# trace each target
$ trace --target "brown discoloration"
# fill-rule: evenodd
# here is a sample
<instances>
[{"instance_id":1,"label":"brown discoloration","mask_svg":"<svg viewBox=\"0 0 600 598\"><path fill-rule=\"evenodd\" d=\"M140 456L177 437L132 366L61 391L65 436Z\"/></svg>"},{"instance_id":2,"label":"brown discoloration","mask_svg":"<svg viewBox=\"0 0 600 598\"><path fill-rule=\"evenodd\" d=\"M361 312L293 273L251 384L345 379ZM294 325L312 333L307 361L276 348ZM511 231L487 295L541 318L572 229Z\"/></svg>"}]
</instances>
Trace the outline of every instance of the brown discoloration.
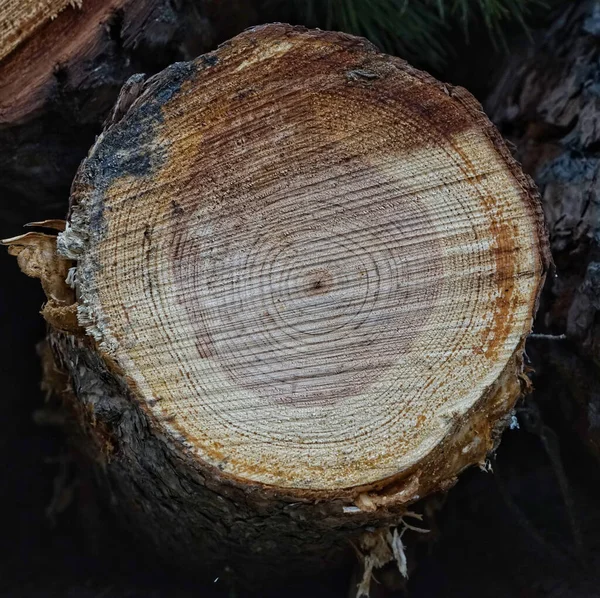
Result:
<instances>
[{"instance_id":1,"label":"brown discoloration","mask_svg":"<svg viewBox=\"0 0 600 598\"><path fill-rule=\"evenodd\" d=\"M523 171L511 153L500 133L486 115L481 105L475 98L464 89L455 86L452 90L452 96L474 116L475 121L482 129L496 150L502 157L510 168L513 176L522 190L523 201L531 215L531 220L535 227L535 237L538 245L541 271L544 276L552 265L553 261L548 239L548 233L538 191L533 179ZM538 298L541 291L544 280L538 289Z\"/></svg>"},{"instance_id":2,"label":"brown discoloration","mask_svg":"<svg viewBox=\"0 0 600 598\"><path fill-rule=\"evenodd\" d=\"M200 475L207 485L210 479L210 492L223 492L234 501L239 492L241 501L252 513L261 512L263 517L276 516L280 509L291 502L305 505L308 509L315 502L321 505L320 514L328 520L331 534L338 524L352 534L352 529L358 529L375 521L380 525L397 520L411 503L435 491L446 490L455 483L457 473L474 462L483 462L488 454L497 444L503 427L502 418L510 409L520 393L519 380L515 373L521 370L521 346L507 365L502 375L481 402L492 407L487 413L475 408L470 423L435 449L434 460L428 456L427 462L416 464L412 470L392 479L367 487L340 489L333 494L326 492L279 489L243 480L236 480L215 468L203 466L198 472L198 463L182 446L172 445L170 450L176 450L178 457L187 469L179 472L182 477ZM54 335L50 339L62 362L70 356L90 354L92 347L85 348L78 339L76 353L72 347L73 341L62 335ZM138 402L132 394L128 409L142 409L147 420L142 427L145 431L159 425L143 402ZM118 426L120 418L105 422L97 446L102 445L105 433L115 442L119 435ZM123 452L114 454L114 467L130 469L131 463L127 456L127 445L122 445ZM90 379L109 380L108 371L94 371L80 367L76 377L84 375ZM366 507L350 519L342 513L342 504L359 505ZM98 422L90 409L91 418L86 425L89 432L97 428ZM84 365L80 357L65 368L73 375L75 362ZM122 379L117 367L110 372L116 381ZM130 379L125 385L135 391L136 384ZM214 452L224 449L215 442ZM193 518L195 511L186 511L186 515ZM146 530L151 532L152 526L146 526ZM312 524L318 524L318 519L313 519ZM467 447L473 447L468 451L462 452ZM236 510L236 518L241 513ZM200 503L204 500L199 494Z\"/></svg>"},{"instance_id":3,"label":"brown discoloration","mask_svg":"<svg viewBox=\"0 0 600 598\"><path fill-rule=\"evenodd\" d=\"M247 93L240 95L239 87L252 90L252 95L261 94L261 99L246 105L248 110L258 106L267 114L278 108L278 94L301 94L310 97L315 109L323 114L321 125L341 136L336 140L343 144L345 135L369 126L377 119L377 107L385 117L387 110L403 119L404 131L393 131L394 137L386 142L386 149L403 151L449 139L475 126L473 115L448 94L448 88L428 75L411 67L402 60L381 54L366 40L338 33L315 31L284 25L270 25L251 29L235 38L217 54L221 59L204 72L202 90L193 90L193 83L189 82L179 97L174 97L165 125L168 129L170 114L177 114L177 107L194 101L189 92L202 94L211 103L204 106L198 133L209 131L213 143L229 133L229 118L240 108L236 106L240 99L249 100ZM377 78L365 85L360 81L347 81L345 73L355 67L377 74ZM211 89L212 82L220 81L224 74L242 71L228 90L226 81ZM303 102L289 105L291 119L307 116ZM352 116L335 122L335 114L343 115L348 110ZM370 140L374 150L381 146L382 140L374 138ZM203 65L203 58L198 58L196 65ZM369 105L369 111L360 110L363 105ZM275 49L263 52L271 44ZM283 80L287 89L280 89ZM173 121L172 127L180 126Z\"/></svg>"},{"instance_id":4,"label":"brown discoloration","mask_svg":"<svg viewBox=\"0 0 600 598\"><path fill-rule=\"evenodd\" d=\"M379 508L389 508L396 505L407 506L419 499L439 491L446 491L456 483L458 474L474 463L484 463L488 456L497 446L507 421L507 415L513 407L518 398L524 394L519 375L522 370L522 357L523 345L520 345L496 382L472 409L466 418L462 417L444 442L440 443L423 461L400 475L375 484L369 489L365 488L374 504Z\"/></svg>"},{"instance_id":5,"label":"brown discoloration","mask_svg":"<svg viewBox=\"0 0 600 598\"><path fill-rule=\"evenodd\" d=\"M58 305L52 301L48 301L44 306L41 313L45 320L56 329L64 331L73 334L82 334L82 329L77 320L77 304L65 305Z\"/></svg>"},{"instance_id":6,"label":"brown discoloration","mask_svg":"<svg viewBox=\"0 0 600 598\"><path fill-rule=\"evenodd\" d=\"M495 274L498 294L489 310L494 314L492 324L481 332L481 343L486 348L481 348L481 353L493 363L497 358L498 351L511 329L518 299L514 297L515 289L515 276L517 252L517 245L520 241L516 225L507 220L495 197L490 197L482 188L480 195L483 203L490 212L496 211L496 216L490 219L490 231L489 238L492 243L491 250L495 260ZM464 164L465 176L469 178L474 186L479 187L479 182L475 176L476 168L472 161L458 149Z\"/></svg>"},{"instance_id":7,"label":"brown discoloration","mask_svg":"<svg viewBox=\"0 0 600 598\"><path fill-rule=\"evenodd\" d=\"M332 277L329 271L325 269L318 269L309 273L306 279L306 284L305 286L307 295L321 295L325 294L331 290L332 284Z\"/></svg>"}]
</instances>

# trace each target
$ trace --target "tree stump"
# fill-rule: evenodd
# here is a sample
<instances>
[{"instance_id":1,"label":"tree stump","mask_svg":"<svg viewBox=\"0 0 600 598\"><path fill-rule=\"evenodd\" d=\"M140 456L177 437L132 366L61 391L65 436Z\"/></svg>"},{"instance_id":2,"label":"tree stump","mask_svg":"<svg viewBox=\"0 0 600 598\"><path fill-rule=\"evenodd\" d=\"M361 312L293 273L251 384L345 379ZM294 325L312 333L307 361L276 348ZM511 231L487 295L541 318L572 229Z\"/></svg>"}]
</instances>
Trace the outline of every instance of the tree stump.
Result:
<instances>
[{"instance_id":1,"label":"tree stump","mask_svg":"<svg viewBox=\"0 0 600 598\"><path fill-rule=\"evenodd\" d=\"M52 253L52 236L34 232L8 241L26 273L41 277L49 299L44 311L56 360L72 380L68 398L80 415L93 454L101 462L118 510L170 560L191 568L209 567L215 576L225 569L268 577L331 563L355 540L368 569L395 558L402 567L400 534L391 531L413 501L451 486L465 466L485 462L521 393L524 346L549 261L542 216L534 189L475 100L465 90L444 85L357 37L278 24L253 28L194 61L174 65L144 82L138 77L125 90L73 183L69 218ZM72 297L61 282L68 266Z\"/></svg>"}]
</instances>

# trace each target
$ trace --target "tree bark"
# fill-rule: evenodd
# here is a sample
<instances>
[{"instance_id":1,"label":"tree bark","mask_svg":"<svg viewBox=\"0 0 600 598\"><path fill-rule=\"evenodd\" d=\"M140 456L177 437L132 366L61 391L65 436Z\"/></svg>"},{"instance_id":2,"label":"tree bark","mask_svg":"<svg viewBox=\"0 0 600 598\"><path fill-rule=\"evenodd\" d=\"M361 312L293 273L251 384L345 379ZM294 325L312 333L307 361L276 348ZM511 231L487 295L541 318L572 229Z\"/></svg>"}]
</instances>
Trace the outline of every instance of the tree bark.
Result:
<instances>
[{"instance_id":1,"label":"tree bark","mask_svg":"<svg viewBox=\"0 0 600 598\"><path fill-rule=\"evenodd\" d=\"M408 506L420 498L450 487L464 467L483 462L496 444L523 386L523 350L549 259L537 194L476 102L465 90L444 85L355 37L274 24L250 30L193 62L176 64L149 80L131 79L73 183L69 219L52 253L53 236L35 232L7 241L25 273L40 277L49 299L43 312L50 325L49 339L59 366L70 376L68 399L77 411L91 452L105 473L118 511L153 542L157 552L186 568L271 579L334 564L349 553L352 540L365 562L364 593L372 568L394 560L405 571L400 533ZM66 272L74 294L61 281Z\"/></svg>"},{"instance_id":2,"label":"tree bark","mask_svg":"<svg viewBox=\"0 0 600 598\"><path fill-rule=\"evenodd\" d=\"M592 2L580 2L569 6L535 47L511 57L495 90L487 103L487 112L515 146L517 158L539 186L556 270L543 295L536 327L541 336L533 337L529 351L534 360L540 385L551 384L552 396L560 399L564 414L590 450L600 459L600 240L600 202L597 183L600 167L597 152L600 141L600 116L596 83L600 74L598 65L599 55L600 22L596 4Z\"/></svg>"}]
</instances>

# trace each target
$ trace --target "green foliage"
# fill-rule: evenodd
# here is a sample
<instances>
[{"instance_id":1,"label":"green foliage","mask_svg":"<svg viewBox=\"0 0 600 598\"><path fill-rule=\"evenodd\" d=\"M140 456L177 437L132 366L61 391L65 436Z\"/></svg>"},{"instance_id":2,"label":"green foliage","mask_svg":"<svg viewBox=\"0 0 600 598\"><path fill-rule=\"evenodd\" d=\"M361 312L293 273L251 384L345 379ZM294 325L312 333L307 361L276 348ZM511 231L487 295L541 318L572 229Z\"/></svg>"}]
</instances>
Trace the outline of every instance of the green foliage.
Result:
<instances>
[{"instance_id":1,"label":"green foliage","mask_svg":"<svg viewBox=\"0 0 600 598\"><path fill-rule=\"evenodd\" d=\"M452 53L452 37L458 29L464 41L468 41L472 31L478 31L483 27L495 48L504 44L504 32L506 27L515 24L527 31L527 22L532 10L547 7L558 0L473 0L289 0L290 21L310 26L345 31L366 37L385 51L397 54L416 64L434 69L441 68Z\"/></svg>"}]
</instances>

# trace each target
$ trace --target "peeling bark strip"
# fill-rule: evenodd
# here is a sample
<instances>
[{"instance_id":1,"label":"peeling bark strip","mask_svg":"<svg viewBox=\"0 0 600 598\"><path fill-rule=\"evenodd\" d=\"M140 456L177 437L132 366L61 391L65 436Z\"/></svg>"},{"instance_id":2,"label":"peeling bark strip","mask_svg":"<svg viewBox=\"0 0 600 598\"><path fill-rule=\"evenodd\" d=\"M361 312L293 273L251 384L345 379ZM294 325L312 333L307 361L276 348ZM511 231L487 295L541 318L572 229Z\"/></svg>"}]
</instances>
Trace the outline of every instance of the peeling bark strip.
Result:
<instances>
[{"instance_id":1,"label":"peeling bark strip","mask_svg":"<svg viewBox=\"0 0 600 598\"><path fill-rule=\"evenodd\" d=\"M523 342L529 331L549 259L537 194L474 99L464 89L447 87L398 59L383 55L364 39L277 24L253 28L193 62L176 64L149 80L132 80L73 182L68 228L57 237L60 257L74 261L78 320L89 336L53 331L50 338L55 354L72 379L74 402L99 450L121 512L156 542L157 549L181 564L271 575L283 561L301 566L330 563L366 528L388 529L419 498L452 485L463 468L486 460L521 390ZM380 537L396 539L386 552L402 563L397 534L390 531Z\"/></svg>"}]
</instances>

